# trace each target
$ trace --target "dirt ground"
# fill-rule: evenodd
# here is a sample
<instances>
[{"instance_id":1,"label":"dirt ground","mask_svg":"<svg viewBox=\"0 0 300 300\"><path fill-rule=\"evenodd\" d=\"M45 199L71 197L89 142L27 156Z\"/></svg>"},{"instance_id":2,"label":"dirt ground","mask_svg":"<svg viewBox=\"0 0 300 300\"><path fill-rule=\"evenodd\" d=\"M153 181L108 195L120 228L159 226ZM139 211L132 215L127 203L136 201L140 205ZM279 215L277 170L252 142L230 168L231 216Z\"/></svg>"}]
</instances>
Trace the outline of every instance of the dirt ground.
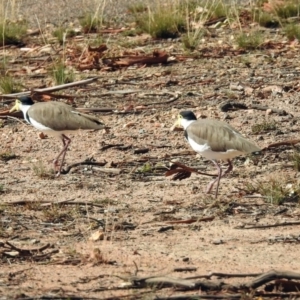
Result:
<instances>
[{"instance_id":1,"label":"dirt ground","mask_svg":"<svg viewBox=\"0 0 300 300\"><path fill-rule=\"evenodd\" d=\"M200 278L213 272L250 275L243 277L219 277L228 284L247 283L253 279L252 275L275 270L296 272L300 269L299 252L299 223L300 210L297 197L288 197L279 205L260 191L253 191L253 186L269 187L271 182L282 187L297 190L299 186L299 175L294 166L293 153L298 150L286 144L266 150L257 158L239 157L234 160L234 171L222 179L218 198L205 194L205 188L211 178L194 174L180 182L164 175L174 160L212 175L216 172L212 163L191 151L181 131L169 131L181 110L193 110L199 117L213 118L226 121L262 148L276 142L296 140L299 135L299 44L290 42L276 29L259 29L264 33L266 46L254 51L238 50L231 38L235 32L228 28L218 30L211 28L212 35L206 37L196 51L199 56L195 58L184 51L179 40L152 40L146 35L130 37L119 34L107 34L102 37L114 55L125 51L125 45L132 45L130 51L149 54L155 49L165 50L174 59L165 65L142 66L138 65L114 70L85 70L86 77L98 76L97 82L64 90L62 94L72 96L78 108L105 108L113 110L95 114L112 128L108 131L81 131L71 135L72 142L66 157L66 167L79 162L89 161L103 163L102 166L82 165L72 167L68 173L56 178L51 173L53 159L62 147L62 143L51 136L41 139L37 130L23 121L9 118L0 119L0 151L2 155L0 162L0 218L0 289L1 299L77 298L116 299L170 299L177 295L204 296L206 292L200 288L196 291L183 291L172 287L160 289L159 283L151 288L134 288L133 279L155 276L182 279ZM25 47L38 49L27 55L18 47L5 48L12 74L24 83L24 90L55 85L47 74L21 72L22 67L44 68L36 59L61 55L63 49L57 44L48 52L39 52L41 36L29 37ZM62 1L60 8L63 15L69 12L68 21L75 20L77 7ZM231 109L225 112L219 108L226 102L245 104L247 109ZM73 38L65 46L71 48L92 38L92 34L84 39ZM0 104L3 111L12 107L14 100L3 99ZM275 126L254 133L254 125L267 123ZM81 72L76 71L77 80L82 79ZM5 160L3 153L9 153L11 159ZM146 149L144 153L134 154L141 149ZM36 29L34 21L30 28Z\"/></svg>"}]
</instances>

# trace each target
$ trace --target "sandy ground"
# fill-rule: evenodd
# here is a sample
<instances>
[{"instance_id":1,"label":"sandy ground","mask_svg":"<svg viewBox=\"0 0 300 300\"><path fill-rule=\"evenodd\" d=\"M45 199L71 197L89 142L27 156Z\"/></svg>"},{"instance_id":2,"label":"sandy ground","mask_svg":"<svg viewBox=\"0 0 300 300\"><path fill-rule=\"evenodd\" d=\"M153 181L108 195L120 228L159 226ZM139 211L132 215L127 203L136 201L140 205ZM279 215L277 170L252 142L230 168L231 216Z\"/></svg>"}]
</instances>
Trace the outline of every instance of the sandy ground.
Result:
<instances>
[{"instance_id":1,"label":"sandy ground","mask_svg":"<svg viewBox=\"0 0 300 300\"><path fill-rule=\"evenodd\" d=\"M257 192L251 193L251 184L268 186L271 181L285 189L288 184L297 191L299 177L293 166L293 148L285 145L266 151L254 161L244 157L235 158L233 172L221 180L220 194L217 199L203 192L211 178L194 174L186 180L176 181L164 176L172 159L209 173L216 173L213 164L192 152L185 140L182 131L169 132L180 110L191 108L198 116L225 120L262 148L274 142L297 139L299 134L298 45L281 50L271 49L235 55L231 52L214 55L213 45L226 38L230 32L218 32L217 37L209 37L201 49L209 48L212 55L198 59L189 59L164 66L136 67L109 72L92 71L87 75L100 77L98 81L85 87L77 87L66 90L66 94L74 96L77 107L112 107L120 112L128 107L145 106L143 109L124 114L118 113L106 113L96 114L111 128L109 132L99 131L81 131L71 135L72 142L66 157L66 166L88 160L105 163L106 170L118 169L119 174L101 172L100 166L83 165L72 168L69 173L56 178L51 175L52 160L62 147L61 142L50 136L41 140L37 130L27 124L14 120L6 120L0 128L1 153L15 154L17 158L6 161L0 160L1 207L0 242L1 256L0 287L1 299L48 296L53 297L73 296L117 299L126 296L132 299L144 299L139 289L121 289L131 276L153 276L160 275L183 278L216 272L233 273L262 273L273 269L297 272L300 267L298 256L299 238L299 225L246 229L254 226L299 221L299 203L288 199L278 206L271 198ZM72 21L90 1L67 1L45 2L42 10L30 0L21 2L41 23L56 22L55 16L63 16ZM230 99L247 105L256 104L270 108L285 110L287 115L256 109L236 110L225 113L220 110L220 104ZM143 46L143 50L149 52L156 48L166 49L172 56L179 52L176 42L159 42ZM172 296L177 293L173 289L159 290L148 291L146 299L154 299L156 295ZM253 125L271 122L277 124L275 129L254 134ZM26 76L26 86L42 86L47 78L38 79ZM270 30L266 35L279 42L285 42L284 37ZM106 92L125 91L130 89L136 92L103 96ZM179 273L174 269L194 267L196 271ZM249 281L250 277L225 280L232 283ZM29 58L23 57L23 61L13 67L32 64ZM9 56L20 57L20 49L12 49ZM146 154L134 154L134 149L150 149ZM180 94L177 100L169 104L164 103L176 94ZM115 147L102 149L107 145L122 144L126 149ZM119 36L109 36L111 43L117 43ZM35 252L20 252L20 249L39 249ZM11 107L12 103L2 105L3 110ZM233 88L239 85L243 87L243 91ZM64 202L63 204L49 205L54 202ZM190 223L183 220L197 220ZM47 245L45 251L39 248Z\"/></svg>"}]
</instances>

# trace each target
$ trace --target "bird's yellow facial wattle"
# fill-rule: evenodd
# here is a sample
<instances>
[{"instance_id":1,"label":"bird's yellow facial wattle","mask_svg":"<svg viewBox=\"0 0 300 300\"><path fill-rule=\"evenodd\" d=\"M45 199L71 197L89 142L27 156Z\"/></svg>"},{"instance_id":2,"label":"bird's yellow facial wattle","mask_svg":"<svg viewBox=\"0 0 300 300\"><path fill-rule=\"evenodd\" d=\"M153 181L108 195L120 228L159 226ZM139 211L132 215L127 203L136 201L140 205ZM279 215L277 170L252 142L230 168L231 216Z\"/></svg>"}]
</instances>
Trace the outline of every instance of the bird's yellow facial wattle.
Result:
<instances>
[{"instance_id":1,"label":"bird's yellow facial wattle","mask_svg":"<svg viewBox=\"0 0 300 300\"><path fill-rule=\"evenodd\" d=\"M21 103L20 100L16 100L15 105L11 108L9 112L12 113L10 112L19 111L21 110L20 107Z\"/></svg>"},{"instance_id":2,"label":"bird's yellow facial wattle","mask_svg":"<svg viewBox=\"0 0 300 300\"><path fill-rule=\"evenodd\" d=\"M177 119L174 125L176 127L182 127L181 120L182 120L182 116L179 114Z\"/></svg>"}]
</instances>

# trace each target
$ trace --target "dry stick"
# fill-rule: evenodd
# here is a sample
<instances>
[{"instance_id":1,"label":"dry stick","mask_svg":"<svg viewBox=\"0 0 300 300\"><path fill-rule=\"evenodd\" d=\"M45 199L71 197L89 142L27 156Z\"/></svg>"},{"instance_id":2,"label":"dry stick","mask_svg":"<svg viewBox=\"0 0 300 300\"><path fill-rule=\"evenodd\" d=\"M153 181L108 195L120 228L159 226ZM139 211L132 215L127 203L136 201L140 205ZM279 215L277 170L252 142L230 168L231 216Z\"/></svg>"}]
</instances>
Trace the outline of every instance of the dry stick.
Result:
<instances>
[{"instance_id":1,"label":"dry stick","mask_svg":"<svg viewBox=\"0 0 300 300\"><path fill-rule=\"evenodd\" d=\"M268 150L268 149L277 147L285 145L291 145L293 146L299 143L300 141L300 139L297 139L293 140L288 140L274 143L270 144L261 150Z\"/></svg>"},{"instance_id":2,"label":"dry stick","mask_svg":"<svg viewBox=\"0 0 300 300\"><path fill-rule=\"evenodd\" d=\"M174 97L169 100L162 102L154 102L142 104L145 106L155 105L162 104L168 104L173 102L180 98L181 95L179 94L177 94L167 93L173 95L173 96Z\"/></svg>"},{"instance_id":3,"label":"dry stick","mask_svg":"<svg viewBox=\"0 0 300 300\"><path fill-rule=\"evenodd\" d=\"M200 294L202 295L196 294L197 295L188 294L186 295L168 296L167 297L161 296L160 296L156 299L163 300L194 300L213 299L242 299L242 296L245 294L237 294L219 295L221 294L215 295L208 295ZM110 300L108 299L102 299L105 300Z\"/></svg>"},{"instance_id":4,"label":"dry stick","mask_svg":"<svg viewBox=\"0 0 300 300\"><path fill-rule=\"evenodd\" d=\"M45 200L38 201L32 200L16 200L18 201L8 202L3 202L3 204L8 205L19 205L34 204L38 204L42 203L54 205L57 204L59 204L59 202L53 202ZM79 201L77 202L63 202L63 205L82 205L93 206L103 208L103 205L99 205L94 203L88 202Z\"/></svg>"},{"instance_id":5,"label":"dry stick","mask_svg":"<svg viewBox=\"0 0 300 300\"><path fill-rule=\"evenodd\" d=\"M60 85L59 85L52 87L40 89L33 89L32 91L20 92L21 93L7 94L1 95L2 98L15 98L26 95L30 95L32 92L37 93L41 93L57 91L64 89L65 89L76 86L87 84L95 81L99 79L96 77L88 79Z\"/></svg>"},{"instance_id":6,"label":"dry stick","mask_svg":"<svg viewBox=\"0 0 300 300\"><path fill-rule=\"evenodd\" d=\"M248 106L242 103L236 102L226 101L226 102L221 104L220 106L220 110L224 112L226 112L230 110L245 109L250 109L248 108L254 109L266 111L270 109L273 113L276 113L280 115L288 115L288 113L284 110L266 107L259 105L252 104Z\"/></svg>"},{"instance_id":7,"label":"dry stick","mask_svg":"<svg viewBox=\"0 0 300 300\"><path fill-rule=\"evenodd\" d=\"M87 165L100 166L104 166L107 164L106 160L105 162L94 162L88 161L84 161L82 162L76 163L69 165L66 169L62 170L61 174L68 174L72 168L82 165Z\"/></svg>"},{"instance_id":8,"label":"dry stick","mask_svg":"<svg viewBox=\"0 0 300 300\"><path fill-rule=\"evenodd\" d=\"M247 225L243 226L244 225L240 226L234 227L236 229L250 229L267 228L278 227L283 226L287 226L300 225L300 221L296 221L298 222L289 222L281 223L266 225L256 225L245 227Z\"/></svg>"},{"instance_id":9,"label":"dry stick","mask_svg":"<svg viewBox=\"0 0 300 300\"><path fill-rule=\"evenodd\" d=\"M189 219L185 220L180 220L168 221L165 223L170 224L190 224L196 222L205 222L214 220L215 217L213 216L210 217L198 218Z\"/></svg>"},{"instance_id":10,"label":"dry stick","mask_svg":"<svg viewBox=\"0 0 300 300\"><path fill-rule=\"evenodd\" d=\"M212 278L210 277L216 277L233 278L237 278L252 277L256 277L262 275L262 273L238 273L234 274L228 273L212 272L212 273L205 275L201 275L189 277L184 278L188 280L203 278L210 279Z\"/></svg>"},{"instance_id":11,"label":"dry stick","mask_svg":"<svg viewBox=\"0 0 300 300\"><path fill-rule=\"evenodd\" d=\"M11 248L14 250L18 251L19 252L37 252L42 251L50 247L50 244L49 243L39 248L29 249L22 249L15 246L9 242L8 241L4 244L6 244Z\"/></svg>"},{"instance_id":12,"label":"dry stick","mask_svg":"<svg viewBox=\"0 0 300 300\"><path fill-rule=\"evenodd\" d=\"M289 271L282 271L272 270L268 272L263 274L262 274L253 280L243 286L254 289L259 287L267 283L276 279L285 279L292 280L292 279L296 280L300 280L300 273L293 272Z\"/></svg>"}]
</instances>

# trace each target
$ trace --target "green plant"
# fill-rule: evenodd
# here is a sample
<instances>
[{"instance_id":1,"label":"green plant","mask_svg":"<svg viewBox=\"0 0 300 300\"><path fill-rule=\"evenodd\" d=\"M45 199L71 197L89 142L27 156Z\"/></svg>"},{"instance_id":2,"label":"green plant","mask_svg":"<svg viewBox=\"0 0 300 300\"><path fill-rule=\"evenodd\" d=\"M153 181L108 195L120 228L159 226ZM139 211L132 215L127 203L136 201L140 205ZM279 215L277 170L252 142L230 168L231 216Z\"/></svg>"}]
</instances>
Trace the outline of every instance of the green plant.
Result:
<instances>
[{"instance_id":1,"label":"green plant","mask_svg":"<svg viewBox=\"0 0 300 300\"><path fill-rule=\"evenodd\" d=\"M0 77L0 88L2 93L6 94L17 93L22 91L22 85L18 82L11 76L6 74L5 74L1 76Z\"/></svg>"},{"instance_id":2,"label":"green plant","mask_svg":"<svg viewBox=\"0 0 300 300\"><path fill-rule=\"evenodd\" d=\"M186 26L184 14L179 10L177 8L175 4L169 3L165 5L159 4L156 3L153 8L149 6L147 8L147 12L135 15L137 27L143 31L149 33L152 37L165 39L178 37L180 33L186 31Z\"/></svg>"},{"instance_id":3,"label":"green plant","mask_svg":"<svg viewBox=\"0 0 300 300\"><path fill-rule=\"evenodd\" d=\"M2 21L0 24L0 44L3 45L18 45L23 43L22 41L25 36L27 31L27 27L26 23L22 22L14 22Z\"/></svg>"},{"instance_id":4,"label":"green plant","mask_svg":"<svg viewBox=\"0 0 300 300\"><path fill-rule=\"evenodd\" d=\"M18 156L10 151L12 150L7 149L7 150L0 152L0 159L1 161L5 161L6 162L10 160L18 158L16 157Z\"/></svg>"},{"instance_id":5,"label":"green plant","mask_svg":"<svg viewBox=\"0 0 300 300\"><path fill-rule=\"evenodd\" d=\"M48 209L43 209L42 211L44 215L44 219L46 222L57 223L63 223L69 221L73 221L74 219L74 210L68 211L66 211L62 209L62 205L52 205L49 207L46 208Z\"/></svg>"},{"instance_id":6,"label":"green plant","mask_svg":"<svg viewBox=\"0 0 300 300\"><path fill-rule=\"evenodd\" d=\"M270 177L268 181L263 183L251 182L246 185L246 190L251 193L258 193L262 195L267 202L278 205L288 201L298 201L300 193L300 188L297 184L293 183L292 179L288 177Z\"/></svg>"},{"instance_id":7,"label":"green plant","mask_svg":"<svg viewBox=\"0 0 300 300\"><path fill-rule=\"evenodd\" d=\"M94 33L98 31L101 26L103 22L102 18L97 17L96 15L91 14L87 14L82 18L80 20L80 24L82 27L84 33Z\"/></svg>"},{"instance_id":8,"label":"green plant","mask_svg":"<svg viewBox=\"0 0 300 300\"><path fill-rule=\"evenodd\" d=\"M185 34L183 35L181 39L183 43L185 49L190 50L195 50L201 41L201 40L205 33L205 30L203 29L198 29L193 32L189 31Z\"/></svg>"},{"instance_id":9,"label":"green plant","mask_svg":"<svg viewBox=\"0 0 300 300\"><path fill-rule=\"evenodd\" d=\"M270 122L266 121L261 122L263 123L258 123L254 125L251 127L252 131L252 133L257 134L259 134L263 132L267 132L272 131L277 129L276 123L273 121Z\"/></svg>"},{"instance_id":10,"label":"green plant","mask_svg":"<svg viewBox=\"0 0 300 300\"><path fill-rule=\"evenodd\" d=\"M254 21L258 23L261 26L268 28L274 28L279 26L280 25L279 21L277 17L270 13L265 12L260 10L255 10L252 12Z\"/></svg>"},{"instance_id":11,"label":"green plant","mask_svg":"<svg viewBox=\"0 0 300 300\"><path fill-rule=\"evenodd\" d=\"M144 173L151 172L152 170L152 165L148 162L144 164L139 170L140 173Z\"/></svg>"},{"instance_id":12,"label":"green plant","mask_svg":"<svg viewBox=\"0 0 300 300\"><path fill-rule=\"evenodd\" d=\"M53 179L55 176L54 170L48 170L41 161L36 162L38 163L33 164L33 170L36 176L40 177L38 178L49 179Z\"/></svg>"},{"instance_id":13,"label":"green plant","mask_svg":"<svg viewBox=\"0 0 300 300\"><path fill-rule=\"evenodd\" d=\"M61 62L58 62L53 66L52 73L54 80L57 85L74 82L73 81L75 80L75 75L72 69L67 69L65 65Z\"/></svg>"},{"instance_id":14,"label":"green plant","mask_svg":"<svg viewBox=\"0 0 300 300\"><path fill-rule=\"evenodd\" d=\"M146 7L145 3L141 2L136 2L138 3L131 4L127 6L127 8L128 12L134 14L141 13L147 11L147 5Z\"/></svg>"},{"instance_id":15,"label":"green plant","mask_svg":"<svg viewBox=\"0 0 300 300\"><path fill-rule=\"evenodd\" d=\"M286 0L285 2L281 2L281 1L274 5L274 11L279 17L287 19L288 18L295 17L299 16L300 8L300 4L298 0Z\"/></svg>"},{"instance_id":16,"label":"green plant","mask_svg":"<svg viewBox=\"0 0 300 300\"><path fill-rule=\"evenodd\" d=\"M284 30L284 33L289 40L300 39L300 25L296 24L289 24L285 26L283 32Z\"/></svg>"},{"instance_id":17,"label":"green plant","mask_svg":"<svg viewBox=\"0 0 300 300\"><path fill-rule=\"evenodd\" d=\"M293 162L295 170L298 172L300 171L300 153L294 149L293 154L289 156L289 160Z\"/></svg>"},{"instance_id":18,"label":"green plant","mask_svg":"<svg viewBox=\"0 0 300 300\"><path fill-rule=\"evenodd\" d=\"M256 49L260 47L263 41L262 35L260 32L256 31L255 32L245 33L243 32L237 36L236 40L239 47L248 50L252 50Z\"/></svg>"},{"instance_id":19,"label":"green plant","mask_svg":"<svg viewBox=\"0 0 300 300\"><path fill-rule=\"evenodd\" d=\"M61 26L57 28L52 32L52 34L55 38L56 37L61 45L65 43L65 39L68 38L72 37L76 35L76 33L73 29L69 29L65 27Z\"/></svg>"}]
</instances>

